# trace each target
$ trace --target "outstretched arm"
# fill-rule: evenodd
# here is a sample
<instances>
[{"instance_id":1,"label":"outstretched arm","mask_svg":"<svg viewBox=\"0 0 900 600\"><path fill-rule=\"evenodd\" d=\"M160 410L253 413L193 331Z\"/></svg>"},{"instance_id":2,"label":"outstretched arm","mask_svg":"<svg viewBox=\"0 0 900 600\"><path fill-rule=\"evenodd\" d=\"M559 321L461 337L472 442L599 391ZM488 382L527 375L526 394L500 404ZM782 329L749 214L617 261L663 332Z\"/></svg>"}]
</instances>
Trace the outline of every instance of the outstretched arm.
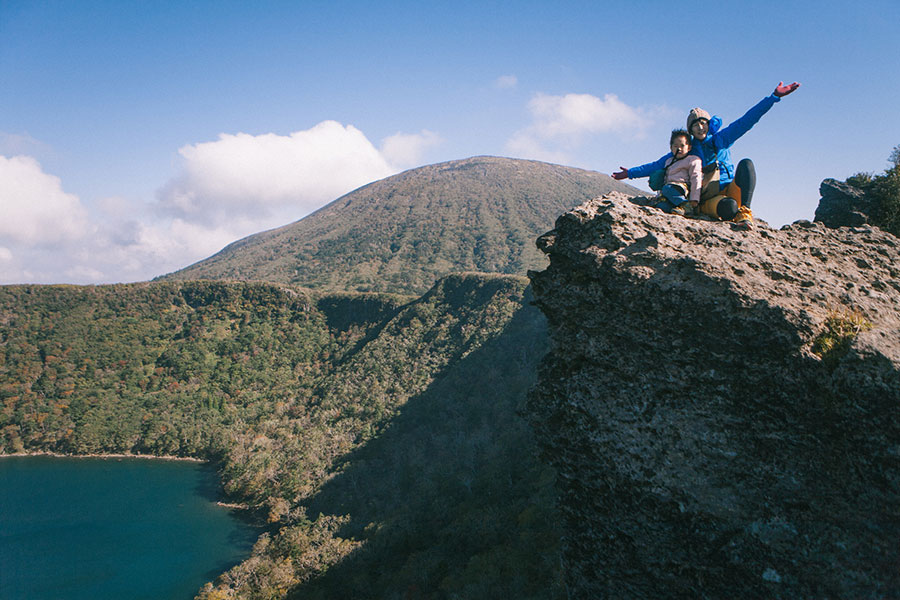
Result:
<instances>
[{"instance_id":1,"label":"outstretched arm","mask_svg":"<svg viewBox=\"0 0 900 600\"><path fill-rule=\"evenodd\" d=\"M656 161L642 165L630 168L620 167L620 171L612 174L612 177L618 180L626 179L635 179L649 176L654 171L665 168L666 162L672 155L670 152Z\"/></svg>"}]
</instances>

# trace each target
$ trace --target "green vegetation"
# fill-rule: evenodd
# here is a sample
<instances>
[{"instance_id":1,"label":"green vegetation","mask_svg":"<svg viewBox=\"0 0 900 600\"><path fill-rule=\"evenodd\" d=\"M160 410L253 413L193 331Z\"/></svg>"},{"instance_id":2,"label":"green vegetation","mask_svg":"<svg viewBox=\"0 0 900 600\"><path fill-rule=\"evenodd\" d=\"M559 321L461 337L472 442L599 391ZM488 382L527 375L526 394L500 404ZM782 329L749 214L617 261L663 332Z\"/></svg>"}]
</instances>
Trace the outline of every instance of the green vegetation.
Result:
<instances>
[{"instance_id":1,"label":"green vegetation","mask_svg":"<svg viewBox=\"0 0 900 600\"><path fill-rule=\"evenodd\" d=\"M427 291L437 279L453 272L472 271L525 275L528 269L542 269L547 259L535 248L534 239L552 228L558 215L583 201L615 190L634 193L639 190L599 173L533 161L488 157L478 157L418 168L362 187L295 223L240 240L214 256L161 279L171 280L210 279L255 280L284 283L331 291L390 291L418 295Z\"/></svg>"},{"instance_id":2,"label":"green vegetation","mask_svg":"<svg viewBox=\"0 0 900 600\"><path fill-rule=\"evenodd\" d=\"M554 473L538 463L531 431L517 414L546 345L545 320L528 301L526 271L546 264L532 241L552 227L558 215L581 201L612 191L637 191L602 174L532 161L478 157L415 169L356 190L298 222L236 242L215 256L154 283L95 287L51 286L0 286L0 453L45 451L71 454L132 453L205 457L219 467L227 500L245 504L267 528L248 559L202 589L200 598L563 598L557 520L553 507Z\"/></svg>"},{"instance_id":3,"label":"green vegetation","mask_svg":"<svg viewBox=\"0 0 900 600\"><path fill-rule=\"evenodd\" d=\"M562 598L558 558L559 538L552 506L553 475L536 461L531 433L517 413L546 342L543 319L526 298L526 280L516 277L470 274L444 278L419 299L383 294L315 294L299 288L257 283L177 282L91 287L55 286L0 286L0 452L139 453L203 457L219 465L226 494L270 525L249 558L202 591L202 598L465 597Z\"/></svg>"},{"instance_id":4,"label":"green vegetation","mask_svg":"<svg viewBox=\"0 0 900 600\"><path fill-rule=\"evenodd\" d=\"M869 173L859 173L847 179L847 183L864 190L867 196L875 201L875 214L871 215L872 223L900 237L900 144L892 150L889 160L890 166L883 174L873 175Z\"/></svg>"},{"instance_id":5,"label":"green vegetation","mask_svg":"<svg viewBox=\"0 0 900 600\"><path fill-rule=\"evenodd\" d=\"M4 403L0 419L0 451L7 453L24 449L80 454L122 452L220 457L229 442L228 429L241 420L254 420L280 403L295 403L297 372L315 372L335 347L321 318L316 318L308 295L275 286L196 283L97 287L43 286L12 286L0 288L0 397Z\"/></svg>"},{"instance_id":6,"label":"green vegetation","mask_svg":"<svg viewBox=\"0 0 900 600\"><path fill-rule=\"evenodd\" d=\"M860 332L870 329L873 325L865 316L855 311L844 310L830 312L824 323L823 331L814 340L812 346L812 352L821 358L825 365L831 369L835 368L842 357L848 352L853 341Z\"/></svg>"}]
</instances>

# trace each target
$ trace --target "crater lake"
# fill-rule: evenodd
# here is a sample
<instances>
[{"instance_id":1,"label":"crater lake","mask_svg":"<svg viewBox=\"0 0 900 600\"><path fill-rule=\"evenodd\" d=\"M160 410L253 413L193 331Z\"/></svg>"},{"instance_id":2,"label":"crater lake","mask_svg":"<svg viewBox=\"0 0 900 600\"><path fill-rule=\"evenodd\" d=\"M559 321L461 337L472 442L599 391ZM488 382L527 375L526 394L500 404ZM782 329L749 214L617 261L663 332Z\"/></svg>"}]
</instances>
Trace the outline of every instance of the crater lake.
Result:
<instances>
[{"instance_id":1,"label":"crater lake","mask_svg":"<svg viewBox=\"0 0 900 600\"><path fill-rule=\"evenodd\" d=\"M4 600L47 598L62 600L191 599L203 584L248 557L260 530L241 520L234 510L216 504L219 488L216 472L207 464L189 461L130 458L67 458L44 456L0 457L0 597Z\"/></svg>"}]
</instances>

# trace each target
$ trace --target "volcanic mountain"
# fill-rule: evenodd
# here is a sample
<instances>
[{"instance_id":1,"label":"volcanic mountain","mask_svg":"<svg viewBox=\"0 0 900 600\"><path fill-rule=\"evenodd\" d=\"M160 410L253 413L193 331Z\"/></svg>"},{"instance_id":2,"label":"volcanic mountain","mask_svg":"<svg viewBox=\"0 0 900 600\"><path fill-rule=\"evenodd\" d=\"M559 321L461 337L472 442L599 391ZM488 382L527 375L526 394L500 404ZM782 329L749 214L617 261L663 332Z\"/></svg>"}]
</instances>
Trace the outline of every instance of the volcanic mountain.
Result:
<instances>
[{"instance_id":1,"label":"volcanic mountain","mask_svg":"<svg viewBox=\"0 0 900 600\"><path fill-rule=\"evenodd\" d=\"M547 261L536 249L533 240L552 226L557 216L584 201L616 190L632 195L640 191L600 173L534 161L493 157L475 157L413 169L361 187L294 223L241 239L209 258L158 279L174 280L205 279L254 280L293 284L326 290L381 291L419 295L429 289L436 279L453 272L476 271L524 275L530 269L541 269Z\"/></svg>"}]
</instances>

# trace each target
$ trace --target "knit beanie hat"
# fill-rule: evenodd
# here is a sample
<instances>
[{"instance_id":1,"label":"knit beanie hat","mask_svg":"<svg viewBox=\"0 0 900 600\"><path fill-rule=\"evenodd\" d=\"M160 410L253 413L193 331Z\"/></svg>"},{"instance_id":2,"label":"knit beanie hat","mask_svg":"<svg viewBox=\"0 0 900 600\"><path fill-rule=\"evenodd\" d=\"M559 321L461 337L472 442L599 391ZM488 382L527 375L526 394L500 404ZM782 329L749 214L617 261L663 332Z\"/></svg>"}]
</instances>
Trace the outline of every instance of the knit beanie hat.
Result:
<instances>
[{"instance_id":1,"label":"knit beanie hat","mask_svg":"<svg viewBox=\"0 0 900 600\"><path fill-rule=\"evenodd\" d=\"M708 123L711 117L709 113L701 108L693 108L689 113L687 120L687 130L690 131L691 127L696 120L705 119Z\"/></svg>"}]
</instances>

